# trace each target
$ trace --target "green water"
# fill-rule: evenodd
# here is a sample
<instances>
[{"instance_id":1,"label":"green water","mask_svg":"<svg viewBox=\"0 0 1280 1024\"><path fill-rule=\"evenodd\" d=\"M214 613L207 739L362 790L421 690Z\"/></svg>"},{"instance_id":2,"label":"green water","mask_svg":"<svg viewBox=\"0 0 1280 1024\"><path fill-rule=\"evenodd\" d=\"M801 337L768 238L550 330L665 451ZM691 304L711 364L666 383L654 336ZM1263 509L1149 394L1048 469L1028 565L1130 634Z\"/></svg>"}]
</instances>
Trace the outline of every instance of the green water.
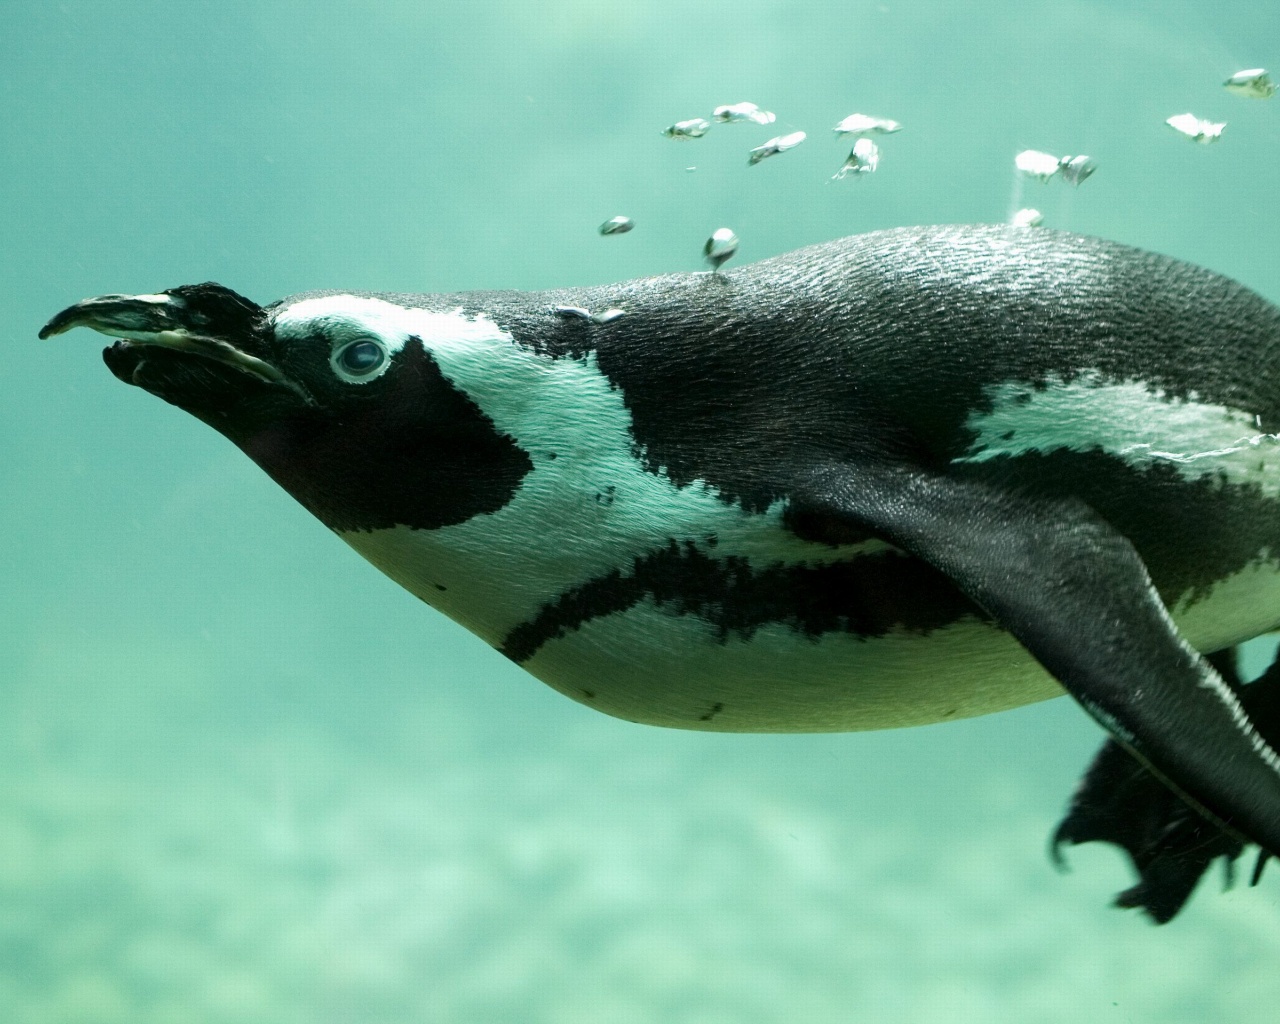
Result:
<instances>
[{"instance_id":1,"label":"green water","mask_svg":"<svg viewBox=\"0 0 1280 1024\"><path fill-rule=\"evenodd\" d=\"M698 266L702 240L725 224L742 238L738 263L849 233L903 224L1006 220L1015 201L1012 156L1024 147L1093 155L1100 170L1082 186L1023 184L1020 204L1040 207L1048 225L1115 238L1209 265L1280 301L1280 104L1231 97L1219 83L1237 69L1280 64L1280 10L1266 3L706 2L183 3L7 0L0 8L0 237L4 237L0 622L0 1021L28 1024L320 1024L874 1021L1272 1023L1280 1011L1280 880L1223 894L1215 872L1176 922L1162 929L1106 905L1130 874L1113 850L1077 848L1063 877L1045 859L1045 841L1100 734L1067 699L970 722L894 733L806 737L704 736L625 725L562 699L379 576L207 427L108 375L87 332L38 344L35 331L51 313L84 296L216 279L262 302L318 286L417 291L586 284ZM854 110L901 120L873 177L831 182L848 149L829 128ZM662 127L746 99L778 112L777 126L722 125L694 143L663 139ZM1162 124L1184 110L1230 123L1219 145L1197 147ZM795 128L811 135L798 149L748 169L746 149ZM636 219L632 234L601 239L595 226L619 212Z\"/></svg>"}]
</instances>

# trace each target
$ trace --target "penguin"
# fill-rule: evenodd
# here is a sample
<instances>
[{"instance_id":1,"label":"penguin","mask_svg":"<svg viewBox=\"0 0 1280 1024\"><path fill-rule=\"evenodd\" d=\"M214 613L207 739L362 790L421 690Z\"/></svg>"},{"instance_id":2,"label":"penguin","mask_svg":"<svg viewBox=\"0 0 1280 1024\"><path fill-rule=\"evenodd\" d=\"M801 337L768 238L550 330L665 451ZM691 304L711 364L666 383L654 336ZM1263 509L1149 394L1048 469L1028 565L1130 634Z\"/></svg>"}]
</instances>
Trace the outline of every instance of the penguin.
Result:
<instances>
[{"instance_id":1,"label":"penguin","mask_svg":"<svg viewBox=\"0 0 1280 1024\"><path fill-rule=\"evenodd\" d=\"M386 575L566 696L629 721L693 730L808 732L902 727L982 715L1069 693L1110 735L1054 839L1059 844L1103 840L1128 850L1142 881L1119 901L1167 921L1218 855L1231 863L1247 843L1280 855L1280 671L1246 687L1231 667L1236 645L1280 628L1280 310L1240 284L1202 268L1113 242L1038 228L945 226L891 229L819 244L729 271L665 275L577 289L410 294L315 290L262 306L216 283L84 299L50 319L41 338L84 326L117 339L103 354L113 375L187 411L227 437L316 517Z\"/></svg>"}]
</instances>

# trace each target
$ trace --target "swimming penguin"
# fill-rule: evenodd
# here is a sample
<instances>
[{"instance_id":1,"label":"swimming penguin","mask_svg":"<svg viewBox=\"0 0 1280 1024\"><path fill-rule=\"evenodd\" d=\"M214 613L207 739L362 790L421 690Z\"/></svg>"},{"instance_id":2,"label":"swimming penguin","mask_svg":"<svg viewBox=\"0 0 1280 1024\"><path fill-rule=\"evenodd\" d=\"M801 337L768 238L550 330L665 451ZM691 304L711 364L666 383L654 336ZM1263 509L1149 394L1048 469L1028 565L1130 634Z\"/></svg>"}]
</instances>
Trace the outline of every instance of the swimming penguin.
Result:
<instances>
[{"instance_id":1,"label":"swimming penguin","mask_svg":"<svg viewBox=\"0 0 1280 1024\"><path fill-rule=\"evenodd\" d=\"M1280 624L1280 310L1233 281L1184 263L1103 240L1044 230L975 226L895 229L824 243L721 274L675 274L581 289L420 294L306 293L263 307L215 283L83 300L52 318L41 338L83 325L119 339L103 355L114 375L180 407L224 434L327 526L387 575L562 693L616 717L664 726L723 731L829 731L898 727L986 714L1068 692L1111 734L1058 831L1056 843L1105 839L1129 850L1142 882L1119 899L1164 921L1177 912L1212 859L1234 860L1247 841L1280 855L1280 670L1246 687L1234 673L1233 647Z\"/></svg>"}]
</instances>

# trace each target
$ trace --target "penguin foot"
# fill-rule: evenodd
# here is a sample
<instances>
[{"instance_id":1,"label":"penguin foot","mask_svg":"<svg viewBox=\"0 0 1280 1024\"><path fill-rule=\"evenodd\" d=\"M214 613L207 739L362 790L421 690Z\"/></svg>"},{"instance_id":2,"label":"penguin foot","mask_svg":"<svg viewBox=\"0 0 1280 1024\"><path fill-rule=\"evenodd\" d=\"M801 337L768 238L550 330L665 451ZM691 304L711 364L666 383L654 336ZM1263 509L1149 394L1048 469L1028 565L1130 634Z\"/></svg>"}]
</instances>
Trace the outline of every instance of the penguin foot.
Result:
<instances>
[{"instance_id":1,"label":"penguin foot","mask_svg":"<svg viewBox=\"0 0 1280 1024\"><path fill-rule=\"evenodd\" d=\"M1223 857L1227 887L1234 881L1234 864L1245 844L1200 814L1161 782L1115 740L1105 741L1086 773L1052 839L1050 853L1056 866L1066 867L1061 846L1100 841L1119 846L1127 853L1138 875L1138 883L1116 895L1115 906L1142 909L1159 925L1168 922L1181 910L1206 871L1217 858ZM1254 726L1273 745L1280 739L1280 653L1265 674L1249 685L1240 683L1234 648L1209 657L1221 676L1236 690ZM1249 884L1258 883L1268 855L1260 852Z\"/></svg>"}]
</instances>

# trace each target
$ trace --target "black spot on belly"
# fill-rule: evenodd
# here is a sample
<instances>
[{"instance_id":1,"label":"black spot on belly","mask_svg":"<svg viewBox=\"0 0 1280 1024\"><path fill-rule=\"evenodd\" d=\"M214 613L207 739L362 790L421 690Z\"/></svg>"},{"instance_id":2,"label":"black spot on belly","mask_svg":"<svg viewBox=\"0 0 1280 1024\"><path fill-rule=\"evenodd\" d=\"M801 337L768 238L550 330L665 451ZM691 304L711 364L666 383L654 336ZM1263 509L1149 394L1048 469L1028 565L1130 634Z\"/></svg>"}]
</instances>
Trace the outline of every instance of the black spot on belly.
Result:
<instances>
[{"instance_id":1,"label":"black spot on belly","mask_svg":"<svg viewBox=\"0 0 1280 1024\"><path fill-rule=\"evenodd\" d=\"M747 640L764 624L779 623L813 639L834 631L865 638L883 636L895 627L921 633L944 627L967 615L987 619L985 614L962 595L946 577L924 562L890 550L820 566L776 564L758 570L744 557L713 558L691 543L672 540L666 546L634 559L629 571L613 571L557 596L532 618L511 631L500 649L517 664L531 658L545 643L564 636L593 620L628 610L648 597L669 615L695 615L708 623L721 643L732 637Z\"/></svg>"},{"instance_id":2,"label":"black spot on belly","mask_svg":"<svg viewBox=\"0 0 1280 1024\"><path fill-rule=\"evenodd\" d=\"M710 721L724 709L724 704L721 702L716 702L707 712L698 717L700 721Z\"/></svg>"}]
</instances>

